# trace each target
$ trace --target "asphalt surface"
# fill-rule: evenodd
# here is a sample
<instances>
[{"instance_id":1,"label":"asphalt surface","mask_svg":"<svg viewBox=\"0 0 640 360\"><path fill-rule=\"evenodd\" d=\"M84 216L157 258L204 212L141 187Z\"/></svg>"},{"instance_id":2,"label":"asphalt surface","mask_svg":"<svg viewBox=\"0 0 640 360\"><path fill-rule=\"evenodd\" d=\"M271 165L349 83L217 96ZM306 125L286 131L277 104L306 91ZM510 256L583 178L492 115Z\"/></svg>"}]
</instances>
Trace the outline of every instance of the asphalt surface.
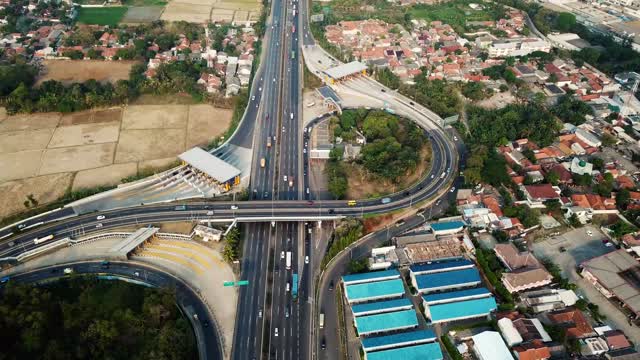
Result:
<instances>
[{"instance_id":1,"label":"asphalt surface","mask_svg":"<svg viewBox=\"0 0 640 360\"><path fill-rule=\"evenodd\" d=\"M12 276L9 281L14 282L31 283L63 277L65 268L71 267L75 274L89 274L112 275L129 279L156 287L175 288L176 292L177 302L189 319L192 324L197 341L199 354L202 359L222 359L221 347L214 323L206 306L192 289L180 280L154 268L135 263L119 262L111 262L107 268L103 267L100 262L81 262L48 267Z\"/></svg>"}]
</instances>

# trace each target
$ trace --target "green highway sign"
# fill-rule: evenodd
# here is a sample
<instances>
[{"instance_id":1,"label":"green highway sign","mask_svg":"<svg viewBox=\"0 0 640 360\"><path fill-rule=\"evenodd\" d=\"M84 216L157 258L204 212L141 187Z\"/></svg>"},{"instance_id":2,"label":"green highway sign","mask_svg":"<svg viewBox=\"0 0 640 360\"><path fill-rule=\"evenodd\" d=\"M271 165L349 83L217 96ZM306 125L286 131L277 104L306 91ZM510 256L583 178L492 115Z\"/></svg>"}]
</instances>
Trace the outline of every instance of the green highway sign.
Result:
<instances>
[{"instance_id":1,"label":"green highway sign","mask_svg":"<svg viewBox=\"0 0 640 360\"><path fill-rule=\"evenodd\" d=\"M235 282L233 281L225 281L223 284L224 287L228 287L236 285L235 284Z\"/></svg>"},{"instance_id":2,"label":"green highway sign","mask_svg":"<svg viewBox=\"0 0 640 360\"><path fill-rule=\"evenodd\" d=\"M243 281L238 281L237 284L237 286L245 286L249 284L249 281L247 280L241 280Z\"/></svg>"}]
</instances>

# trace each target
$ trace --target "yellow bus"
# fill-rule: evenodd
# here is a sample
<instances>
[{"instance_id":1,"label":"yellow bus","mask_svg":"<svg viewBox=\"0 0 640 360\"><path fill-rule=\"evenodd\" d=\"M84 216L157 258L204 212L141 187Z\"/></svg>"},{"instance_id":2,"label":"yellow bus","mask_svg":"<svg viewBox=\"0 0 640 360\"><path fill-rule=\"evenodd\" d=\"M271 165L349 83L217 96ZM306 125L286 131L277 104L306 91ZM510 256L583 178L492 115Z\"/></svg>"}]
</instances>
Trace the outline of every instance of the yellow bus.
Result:
<instances>
[{"instance_id":1,"label":"yellow bus","mask_svg":"<svg viewBox=\"0 0 640 360\"><path fill-rule=\"evenodd\" d=\"M355 200L349 200L347 203L348 206L356 206L356 204L357 204Z\"/></svg>"}]
</instances>

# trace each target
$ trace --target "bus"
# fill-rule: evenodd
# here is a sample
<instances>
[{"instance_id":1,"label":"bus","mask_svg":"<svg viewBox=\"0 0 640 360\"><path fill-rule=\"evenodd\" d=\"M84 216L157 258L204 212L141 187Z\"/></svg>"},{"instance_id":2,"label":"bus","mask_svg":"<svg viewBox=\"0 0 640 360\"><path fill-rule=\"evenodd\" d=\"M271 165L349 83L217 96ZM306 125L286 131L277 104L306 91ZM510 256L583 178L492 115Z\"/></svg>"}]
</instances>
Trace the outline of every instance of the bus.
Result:
<instances>
[{"instance_id":1,"label":"bus","mask_svg":"<svg viewBox=\"0 0 640 360\"><path fill-rule=\"evenodd\" d=\"M298 294L298 274L294 273L292 276L292 293L293 299L296 299Z\"/></svg>"},{"instance_id":2,"label":"bus","mask_svg":"<svg viewBox=\"0 0 640 360\"><path fill-rule=\"evenodd\" d=\"M186 210L186 206L184 205L178 205L180 206L175 206L175 211L182 211Z\"/></svg>"},{"instance_id":3,"label":"bus","mask_svg":"<svg viewBox=\"0 0 640 360\"><path fill-rule=\"evenodd\" d=\"M291 269L291 266L292 254L289 250L286 254L286 269L289 270Z\"/></svg>"},{"instance_id":4,"label":"bus","mask_svg":"<svg viewBox=\"0 0 640 360\"><path fill-rule=\"evenodd\" d=\"M349 200L347 203L348 206L356 206L357 202L354 200Z\"/></svg>"},{"instance_id":5,"label":"bus","mask_svg":"<svg viewBox=\"0 0 640 360\"><path fill-rule=\"evenodd\" d=\"M52 239L53 239L54 236L53 235L49 235L41 238L38 238L34 239L34 244L36 244L36 245Z\"/></svg>"},{"instance_id":6,"label":"bus","mask_svg":"<svg viewBox=\"0 0 640 360\"><path fill-rule=\"evenodd\" d=\"M319 320L319 327L321 330L324 326L324 313L320 313Z\"/></svg>"}]
</instances>

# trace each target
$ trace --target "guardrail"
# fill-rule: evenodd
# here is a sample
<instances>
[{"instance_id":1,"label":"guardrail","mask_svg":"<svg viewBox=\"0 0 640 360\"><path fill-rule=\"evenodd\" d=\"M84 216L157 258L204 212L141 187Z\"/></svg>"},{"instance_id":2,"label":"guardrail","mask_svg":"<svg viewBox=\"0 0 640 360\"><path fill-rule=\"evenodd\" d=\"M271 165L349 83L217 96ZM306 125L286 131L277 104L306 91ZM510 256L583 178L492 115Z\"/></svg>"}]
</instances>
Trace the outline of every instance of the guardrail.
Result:
<instances>
[{"instance_id":1,"label":"guardrail","mask_svg":"<svg viewBox=\"0 0 640 360\"><path fill-rule=\"evenodd\" d=\"M35 249L30 250L20 254L15 259L20 262L24 261L37 256L48 251L54 250L61 247L68 246L70 242L70 238L65 238L58 240L39 247Z\"/></svg>"}]
</instances>

